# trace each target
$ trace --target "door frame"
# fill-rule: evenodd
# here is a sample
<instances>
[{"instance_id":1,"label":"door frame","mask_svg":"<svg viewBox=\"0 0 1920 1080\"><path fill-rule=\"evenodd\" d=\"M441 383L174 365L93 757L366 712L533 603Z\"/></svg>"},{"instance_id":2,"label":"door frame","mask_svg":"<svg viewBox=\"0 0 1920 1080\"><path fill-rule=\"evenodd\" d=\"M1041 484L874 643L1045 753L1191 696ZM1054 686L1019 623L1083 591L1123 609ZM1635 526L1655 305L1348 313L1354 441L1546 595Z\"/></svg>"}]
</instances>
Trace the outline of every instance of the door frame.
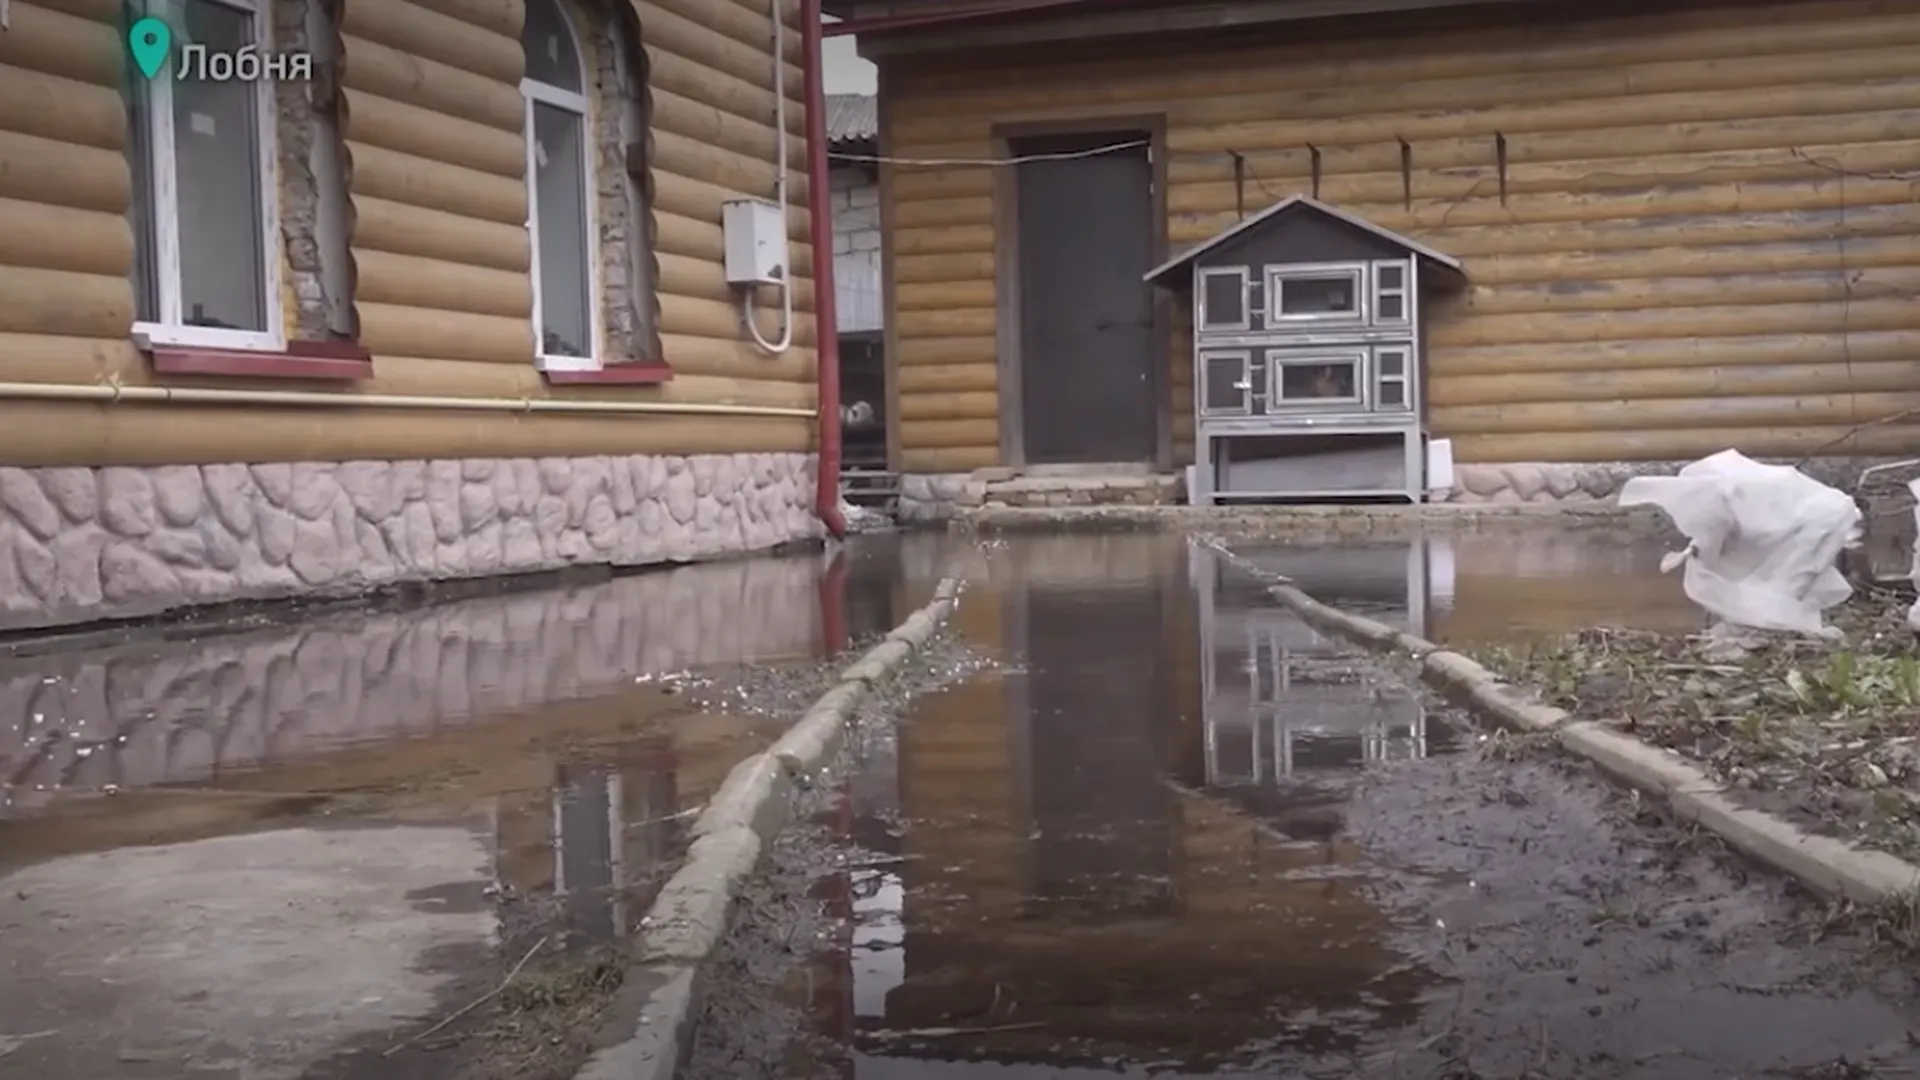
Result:
<instances>
[{"instance_id":1,"label":"door frame","mask_svg":"<svg viewBox=\"0 0 1920 1080\"><path fill-rule=\"evenodd\" d=\"M993 216L999 447L1001 461L1011 469L1028 466L1024 434L1023 371L1017 181L1017 164L994 169ZM1167 259L1168 239L1166 113L1108 115L1086 114L1059 119L1002 123L990 129L994 159L1007 160L1014 157L1013 142L1026 138L1138 131L1149 139L1151 179L1150 267ZM1163 473L1173 468L1171 389L1171 297L1163 290L1153 290L1148 388L1153 397L1154 451L1150 464Z\"/></svg>"}]
</instances>

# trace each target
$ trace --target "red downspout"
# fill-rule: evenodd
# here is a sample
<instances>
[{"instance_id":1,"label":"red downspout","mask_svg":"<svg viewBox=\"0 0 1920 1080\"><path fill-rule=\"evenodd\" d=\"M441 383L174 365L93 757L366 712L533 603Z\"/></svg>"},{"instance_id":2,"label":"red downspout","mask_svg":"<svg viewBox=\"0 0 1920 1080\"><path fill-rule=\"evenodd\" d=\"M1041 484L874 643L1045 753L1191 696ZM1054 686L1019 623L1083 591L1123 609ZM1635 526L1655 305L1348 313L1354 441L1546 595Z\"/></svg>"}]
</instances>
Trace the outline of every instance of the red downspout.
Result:
<instances>
[{"instance_id":1,"label":"red downspout","mask_svg":"<svg viewBox=\"0 0 1920 1080\"><path fill-rule=\"evenodd\" d=\"M845 538L846 524L840 510L841 418L839 355L834 282L830 184L823 77L821 0L801 0L801 10L807 161L818 388L818 445L816 513L834 539Z\"/></svg>"},{"instance_id":2,"label":"red downspout","mask_svg":"<svg viewBox=\"0 0 1920 1080\"><path fill-rule=\"evenodd\" d=\"M821 618L823 658L831 659L849 648L850 641L846 618L846 600L848 569L845 551L835 552L829 565L818 579L817 587Z\"/></svg>"}]
</instances>

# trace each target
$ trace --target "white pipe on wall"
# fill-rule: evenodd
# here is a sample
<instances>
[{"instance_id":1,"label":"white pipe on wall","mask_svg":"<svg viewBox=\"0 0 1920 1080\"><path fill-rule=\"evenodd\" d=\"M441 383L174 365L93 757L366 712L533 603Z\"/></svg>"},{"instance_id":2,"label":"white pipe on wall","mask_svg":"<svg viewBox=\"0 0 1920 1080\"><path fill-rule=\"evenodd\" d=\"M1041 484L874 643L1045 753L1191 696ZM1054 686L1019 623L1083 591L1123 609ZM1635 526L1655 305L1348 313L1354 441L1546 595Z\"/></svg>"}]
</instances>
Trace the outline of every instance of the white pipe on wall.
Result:
<instances>
[{"instance_id":1,"label":"white pipe on wall","mask_svg":"<svg viewBox=\"0 0 1920 1080\"><path fill-rule=\"evenodd\" d=\"M787 0L769 0L772 23L771 49L773 58L774 126L776 134L775 161L776 170L775 193L784 230L789 210L789 171L788 162L789 136L786 126L787 102L785 89L784 36L784 8ZM750 286L743 290L743 320L752 339L764 351L778 356L792 346L794 321L791 246L789 240L787 264L779 287L781 295L782 329L777 342L768 342L758 329L755 317L755 289ZM815 289L831 287L831 283L814 282ZM814 243L824 242L815 236Z\"/></svg>"},{"instance_id":2,"label":"white pipe on wall","mask_svg":"<svg viewBox=\"0 0 1920 1080\"><path fill-rule=\"evenodd\" d=\"M325 408L375 408L543 413L707 415L815 418L818 410L783 407L689 403L571 400L482 397L445 397L410 395L329 393L302 391L271 391L92 384L57 384L0 382L0 400L37 400L181 404L185 405L318 407Z\"/></svg>"}]
</instances>

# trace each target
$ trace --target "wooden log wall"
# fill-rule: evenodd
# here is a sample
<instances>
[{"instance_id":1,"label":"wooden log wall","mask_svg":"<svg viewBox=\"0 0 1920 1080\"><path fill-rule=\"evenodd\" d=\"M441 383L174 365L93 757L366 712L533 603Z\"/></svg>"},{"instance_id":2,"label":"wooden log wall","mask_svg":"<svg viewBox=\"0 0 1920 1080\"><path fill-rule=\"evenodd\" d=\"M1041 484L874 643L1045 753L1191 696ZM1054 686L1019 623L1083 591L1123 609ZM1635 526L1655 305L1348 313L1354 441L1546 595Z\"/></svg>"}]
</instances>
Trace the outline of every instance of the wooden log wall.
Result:
<instances>
[{"instance_id":1,"label":"wooden log wall","mask_svg":"<svg viewBox=\"0 0 1920 1080\"><path fill-rule=\"evenodd\" d=\"M341 393L668 401L812 408L816 401L798 0L784 0L791 257L796 286L794 347L779 357L759 352L739 327L738 307L723 278L720 208L725 199L775 194L771 0L635 0L650 90L650 173L659 339L676 378L660 387L549 387L534 365L522 131L520 0L387 0L344 4L341 75L356 319L375 360L376 377ZM123 8L119 0L13 0L11 27L0 35L0 382L163 384L126 336L133 320L131 178L125 155ZM409 412L386 409L249 409L0 401L0 463L37 465L802 450L814 445L814 421L802 418ZM305 389L280 380L190 378L181 385L268 390ZM760 297L762 333L778 332L776 295ZM591 8L573 6L577 32L587 30ZM582 49L603 47L583 31Z\"/></svg>"},{"instance_id":2,"label":"wooden log wall","mask_svg":"<svg viewBox=\"0 0 1920 1080\"><path fill-rule=\"evenodd\" d=\"M1464 259L1473 287L1430 315L1432 425L1464 462L1688 459L1733 445L1751 454L1920 453L1920 427L1898 421L1920 406L1920 254L1914 182L1920 156L1920 1L1842 0L1690 10L1487 31L1441 30L1220 51L1070 58L1058 47L1040 64L1013 52L887 61L889 152L903 158L987 158L994 123L1162 113L1168 118L1169 242L1176 251L1233 224L1239 197L1251 211L1310 188L1318 147L1321 198ZM895 166L888 178L902 454L908 472L997 464L992 169ZM1174 406L1182 455L1191 460L1191 373L1186 320L1175 329ZM1232 153L1244 155L1248 179L1236 191ZM1409 145L1412 169L1403 178L1400 139Z\"/></svg>"}]
</instances>

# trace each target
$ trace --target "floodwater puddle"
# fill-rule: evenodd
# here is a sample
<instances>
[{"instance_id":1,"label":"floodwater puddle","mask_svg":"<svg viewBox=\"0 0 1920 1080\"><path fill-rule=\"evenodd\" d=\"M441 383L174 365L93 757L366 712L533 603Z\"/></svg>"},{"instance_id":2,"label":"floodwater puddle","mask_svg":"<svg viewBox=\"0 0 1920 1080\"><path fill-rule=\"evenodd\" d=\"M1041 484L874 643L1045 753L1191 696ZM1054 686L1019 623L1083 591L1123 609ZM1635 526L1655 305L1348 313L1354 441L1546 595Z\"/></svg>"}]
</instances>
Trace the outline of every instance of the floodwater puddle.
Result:
<instances>
[{"instance_id":1,"label":"floodwater puddle","mask_svg":"<svg viewBox=\"0 0 1920 1080\"><path fill-rule=\"evenodd\" d=\"M1005 667L918 699L821 818L825 851L783 857L828 918L817 950L783 1001L810 1014L817 1041L776 1052L784 1076L1041 1078L1156 1076L1631 1077L1713 1080L1846 1063L1903 1069L1920 1063L1908 1034L1920 1020L1905 980L1873 961L1870 946L1836 931L1813 944L1804 906L1781 886L1688 839L1599 782L1542 754L1507 755L1422 693L1406 672L1306 627L1205 546L1164 535L997 539L984 545L955 621L966 641L1004 657ZM1310 592L1409 626L1466 609L1464 626L1498 628L1505 616L1473 622L1477 589L1436 606L1407 545L1251 553ZM747 1013L764 1010L765 985L722 985L711 993L693 1077L738 1075L755 1052ZM1667 614L1614 604L1597 586L1568 618ZM1513 567L1512 547L1488 561Z\"/></svg>"},{"instance_id":2,"label":"floodwater puddle","mask_svg":"<svg viewBox=\"0 0 1920 1080\"><path fill-rule=\"evenodd\" d=\"M1660 563L1669 548L1661 541L1628 530L1593 526L1554 530L1534 525L1514 529L1437 533L1405 539L1356 538L1334 544L1292 545L1276 540L1232 540L1228 546L1266 572L1295 578L1317 598L1336 607L1382 619L1438 643L1462 645L1558 634L1599 626L1683 633L1705 628L1706 618L1683 594L1679 574L1661 574Z\"/></svg>"},{"instance_id":3,"label":"floodwater puddle","mask_svg":"<svg viewBox=\"0 0 1920 1080\"><path fill-rule=\"evenodd\" d=\"M448 1032L388 1059L397 1038L479 995L516 959L541 954L520 979L538 1023L519 1015L484 1036L500 1077L544 1078L598 1008L561 981L592 977L548 961L623 942L683 853L685 830L732 766L771 740L819 687L825 659L848 634L887 629L847 622L873 587L847 588L821 558L808 557L707 564L562 588L517 591L417 607L351 612L182 640L134 633L109 644L0 656L0 1067L28 1075L329 1077L493 1076L472 1061L446 1066Z\"/></svg>"}]
</instances>

